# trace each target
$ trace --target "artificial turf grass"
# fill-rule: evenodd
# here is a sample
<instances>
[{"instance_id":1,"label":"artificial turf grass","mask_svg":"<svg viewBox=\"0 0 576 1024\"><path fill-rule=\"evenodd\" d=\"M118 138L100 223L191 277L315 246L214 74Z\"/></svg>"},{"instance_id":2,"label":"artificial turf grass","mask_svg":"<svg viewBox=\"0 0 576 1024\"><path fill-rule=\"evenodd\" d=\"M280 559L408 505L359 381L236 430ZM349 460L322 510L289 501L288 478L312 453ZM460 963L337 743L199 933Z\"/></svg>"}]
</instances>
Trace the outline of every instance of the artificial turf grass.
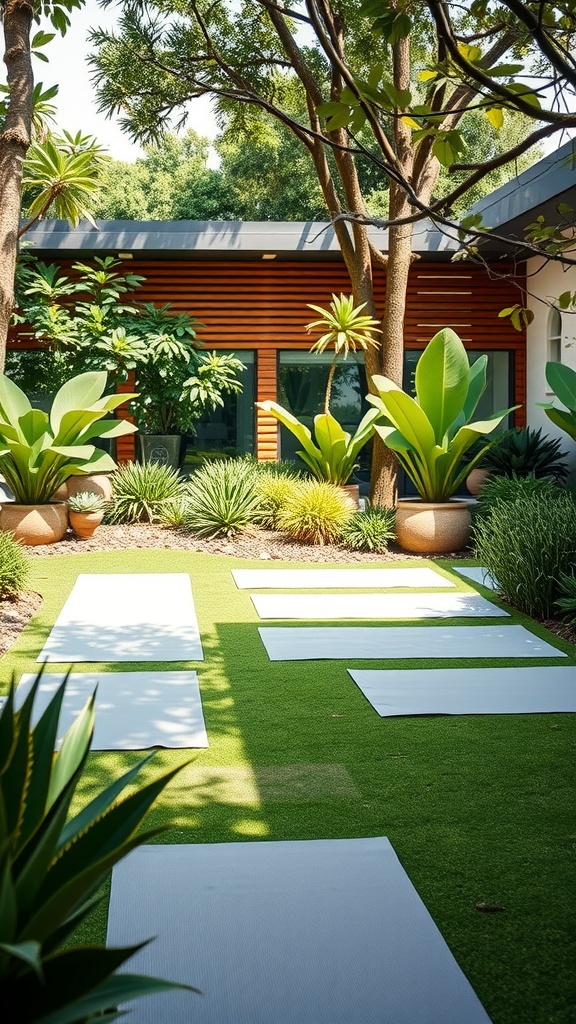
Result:
<instances>
[{"instance_id":1,"label":"artificial turf grass","mask_svg":"<svg viewBox=\"0 0 576 1024\"><path fill-rule=\"evenodd\" d=\"M388 836L413 882L495 1024L569 1022L572 1009L570 989L574 941L571 908L574 879L572 874L573 806L571 789L576 741L575 715L488 716L380 719L347 674L347 661L270 663L257 633L258 620L247 593L237 590L229 569L236 566L261 566L261 562L177 552L146 552L53 557L35 562L37 579L46 596L40 630L34 623L0 664L1 673L11 663L20 671L37 671L34 659L78 572L190 571L206 661L193 664L199 675L210 749L192 753L192 762L168 787L146 822L151 827L170 821L172 825L161 841L178 843ZM359 798L265 799L254 780L261 766L342 765L359 792ZM92 752L79 797L85 799L142 758L137 752ZM252 782L253 801L238 802L233 786L221 785L223 767ZM185 763L187 753L161 749L143 775ZM570 654L569 663L576 663L576 652L525 617L513 614L507 622L520 622ZM102 909L91 921L86 937L104 939L105 919ZM504 912L483 913L475 909L476 902L505 906ZM510 660L467 661L459 664L510 664ZM355 667L374 667L374 661L354 661ZM461 591L474 589L462 580Z\"/></svg>"}]
</instances>

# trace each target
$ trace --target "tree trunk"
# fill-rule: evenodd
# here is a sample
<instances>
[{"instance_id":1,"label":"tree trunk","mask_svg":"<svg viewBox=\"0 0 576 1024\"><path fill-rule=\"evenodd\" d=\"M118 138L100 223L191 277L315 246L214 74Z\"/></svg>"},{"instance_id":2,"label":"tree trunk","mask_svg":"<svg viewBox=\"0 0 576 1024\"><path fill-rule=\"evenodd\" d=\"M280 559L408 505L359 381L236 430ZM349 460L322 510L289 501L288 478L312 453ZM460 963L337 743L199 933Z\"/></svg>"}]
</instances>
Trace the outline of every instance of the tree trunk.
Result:
<instances>
[{"instance_id":1,"label":"tree trunk","mask_svg":"<svg viewBox=\"0 0 576 1024\"><path fill-rule=\"evenodd\" d=\"M0 372L4 369L8 329L14 305L14 280L18 246L18 236L24 159L29 146L33 109L33 75L30 51L30 35L34 5L28 0L6 0L4 7L3 25L5 48L4 60L7 67L7 81L10 92L7 112L0 140Z\"/></svg>"}]
</instances>

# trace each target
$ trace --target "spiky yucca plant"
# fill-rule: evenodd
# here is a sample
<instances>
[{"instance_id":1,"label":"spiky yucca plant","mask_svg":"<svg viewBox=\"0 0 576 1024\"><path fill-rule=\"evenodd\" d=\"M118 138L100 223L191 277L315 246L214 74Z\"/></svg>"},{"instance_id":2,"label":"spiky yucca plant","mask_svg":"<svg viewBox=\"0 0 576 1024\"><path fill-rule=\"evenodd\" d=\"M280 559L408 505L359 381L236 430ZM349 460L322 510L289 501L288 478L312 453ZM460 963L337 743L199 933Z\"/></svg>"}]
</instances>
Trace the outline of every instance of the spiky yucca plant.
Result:
<instances>
[{"instance_id":1,"label":"spiky yucca plant","mask_svg":"<svg viewBox=\"0 0 576 1024\"><path fill-rule=\"evenodd\" d=\"M377 551L385 550L388 546L388 542L395 539L395 509L371 507L364 511L360 511L355 514L342 532L342 541L344 545L354 550Z\"/></svg>"},{"instance_id":2,"label":"spiky yucca plant","mask_svg":"<svg viewBox=\"0 0 576 1024\"><path fill-rule=\"evenodd\" d=\"M159 520L163 508L182 495L183 483L177 470L154 462L144 463L133 462L122 465L111 476L113 491L110 508L106 518L109 523L153 522Z\"/></svg>"},{"instance_id":3,"label":"spiky yucca plant","mask_svg":"<svg viewBox=\"0 0 576 1024\"><path fill-rule=\"evenodd\" d=\"M29 571L29 561L20 543L16 541L11 533L4 531L0 531L0 599L10 598L21 592L25 586Z\"/></svg>"},{"instance_id":4,"label":"spiky yucca plant","mask_svg":"<svg viewBox=\"0 0 576 1024\"><path fill-rule=\"evenodd\" d=\"M537 478L549 477L560 482L564 481L569 473L565 454L562 450L560 439L543 435L541 428L535 429L526 427L508 430L493 442L482 461L481 465L489 469L494 475L510 477L531 475Z\"/></svg>"},{"instance_id":5,"label":"spiky yucca plant","mask_svg":"<svg viewBox=\"0 0 576 1024\"><path fill-rule=\"evenodd\" d=\"M220 535L230 537L257 521L260 503L257 487L258 471L252 463L241 459L228 459L207 463L191 476L186 486L186 496L182 521L184 527L202 536L212 537Z\"/></svg>"},{"instance_id":6,"label":"spiky yucca plant","mask_svg":"<svg viewBox=\"0 0 576 1024\"><path fill-rule=\"evenodd\" d=\"M327 482L310 479L299 482L291 496L287 496L283 507L278 510L277 521L279 530L286 533L289 537L299 542L317 545L336 543L341 539L342 533L354 514L355 509L352 501L341 488Z\"/></svg>"},{"instance_id":7,"label":"spiky yucca plant","mask_svg":"<svg viewBox=\"0 0 576 1024\"><path fill-rule=\"evenodd\" d=\"M14 683L0 714L0 992L5 1024L83 1024L94 1019L103 1024L120 1016L116 1006L137 997L183 986L151 977L116 972L141 946L109 949L103 946L72 946L70 936L95 905L97 891L109 876L113 866L131 850L164 831L160 827L139 832L140 825L157 796L184 765L158 776L120 800L121 795L155 754L148 756L102 791L72 818L68 813L86 765L94 727L94 694L63 738L59 751L54 753L66 680L59 688L36 725L32 725L33 707L41 676L37 677L21 707L16 709Z\"/></svg>"}]
</instances>

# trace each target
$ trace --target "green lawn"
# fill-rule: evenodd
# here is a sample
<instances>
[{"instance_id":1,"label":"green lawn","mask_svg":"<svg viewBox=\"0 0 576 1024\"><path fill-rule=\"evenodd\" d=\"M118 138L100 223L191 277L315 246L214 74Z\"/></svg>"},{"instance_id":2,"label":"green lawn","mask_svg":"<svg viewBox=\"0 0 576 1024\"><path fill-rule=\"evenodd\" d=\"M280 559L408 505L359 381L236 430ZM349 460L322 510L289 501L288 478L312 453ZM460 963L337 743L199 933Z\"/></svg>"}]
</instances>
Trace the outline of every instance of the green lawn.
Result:
<instances>
[{"instance_id":1,"label":"green lawn","mask_svg":"<svg viewBox=\"0 0 576 1024\"><path fill-rule=\"evenodd\" d=\"M193 762L168 786L147 823L172 822L162 841L176 843L388 836L407 872L495 1024L570 1024L576 1022L574 896L576 716L570 714L380 719L351 680L342 661L270 663L257 632L258 620L247 591L238 591L229 570L235 566L265 567L261 561L162 550L102 553L34 559L31 587L44 595L43 607L0 663L1 693L6 691L12 672L36 671L35 657L79 572L190 572L206 660L188 665L198 671L210 748L193 753ZM93 752L82 796L141 759L138 752ZM152 763L164 769L186 761L190 752L160 750ZM519 621L567 652L576 666L576 650L519 615L508 621ZM92 938L104 939L105 903L83 931ZM505 908L499 912L479 912L478 902ZM354 667L375 667L375 662L354 662ZM462 592L472 588L454 577ZM134 663L109 667L134 670ZM433 563L446 571L449 561Z\"/></svg>"}]
</instances>

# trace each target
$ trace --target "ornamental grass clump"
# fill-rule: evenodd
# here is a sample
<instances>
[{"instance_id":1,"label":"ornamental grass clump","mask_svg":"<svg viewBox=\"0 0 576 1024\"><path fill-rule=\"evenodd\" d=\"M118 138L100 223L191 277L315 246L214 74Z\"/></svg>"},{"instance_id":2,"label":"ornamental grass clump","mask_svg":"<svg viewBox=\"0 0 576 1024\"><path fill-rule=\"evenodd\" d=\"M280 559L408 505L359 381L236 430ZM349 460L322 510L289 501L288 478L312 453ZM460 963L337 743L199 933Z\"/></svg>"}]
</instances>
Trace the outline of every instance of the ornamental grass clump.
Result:
<instances>
[{"instance_id":1,"label":"ornamental grass clump","mask_svg":"<svg viewBox=\"0 0 576 1024\"><path fill-rule=\"evenodd\" d=\"M286 503L294 494L297 489L302 478L282 472L267 470L259 474L256 486L260 501L259 524L265 528L277 531L279 514Z\"/></svg>"},{"instance_id":2,"label":"ornamental grass clump","mask_svg":"<svg viewBox=\"0 0 576 1024\"><path fill-rule=\"evenodd\" d=\"M0 531L0 599L12 598L16 596L24 589L29 573L29 561L21 545L13 537L11 533L4 531Z\"/></svg>"},{"instance_id":3,"label":"ornamental grass clump","mask_svg":"<svg viewBox=\"0 0 576 1024\"><path fill-rule=\"evenodd\" d=\"M386 550L389 542L395 540L395 509L370 507L367 510L356 512L342 531L342 542L344 546L354 550L361 550L374 552Z\"/></svg>"},{"instance_id":4,"label":"ornamental grass clump","mask_svg":"<svg viewBox=\"0 0 576 1024\"><path fill-rule=\"evenodd\" d=\"M229 459L206 464L190 477L186 485L182 522L183 527L201 536L211 537L220 536L231 537L257 522L260 508L260 497L257 489L258 471L252 463L241 459Z\"/></svg>"},{"instance_id":5,"label":"ornamental grass clump","mask_svg":"<svg viewBox=\"0 0 576 1024\"><path fill-rule=\"evenodd\" d=\"M354 515L355 507L348 495L339 487L324 481L309 479L298 483L292 495L287 497L277 516L278 529L286 534L292 539L301 543L317 545L336 544L341 540L343 532Z\"/></svg>"},{"instance_id":6,"label":"ornamental grass clump","mask_svg":"<svg viewBox=\"0 0 576 1024\"><path fill-rule=\"evenodd\" d=\"M559 582L559 591L560 595L555 602L556 606L560 609L563 615L571 624L576 625L576 566L573 566L570 573L561 572Z\"/></svg>"},{"instance_id":7,"label":"ornamental grass clump","mask_svg":"<svg viewBox=\"0 0 576 1024\"><path fill-rule=\"evenodd\" d=\"M173 503L183 492L183 482L177 470L154 462L142 463L133 462L121 465L111 477L113 492L110 507L106 517L107 521L111 523L155 522L160 520L162 511L169 503Z\"/></svg>"},{"instance_id":8,"label":"ornamental grass clump","mask_svg":"<svg viewBox=\"0 0 576 1024\"><path fill-rule=\"evenodd\" d=\"M560 595L562 573L567 566L576 564L576 494L550 483L528 494L519 489L516 498L510 495L504 500L491 500L488 512L477 518L474 526L473 543L476 557L499 582L502 594L515 607L534 618L547 619L555 616L555 603Z\"/></svg>"}]
</instances>

